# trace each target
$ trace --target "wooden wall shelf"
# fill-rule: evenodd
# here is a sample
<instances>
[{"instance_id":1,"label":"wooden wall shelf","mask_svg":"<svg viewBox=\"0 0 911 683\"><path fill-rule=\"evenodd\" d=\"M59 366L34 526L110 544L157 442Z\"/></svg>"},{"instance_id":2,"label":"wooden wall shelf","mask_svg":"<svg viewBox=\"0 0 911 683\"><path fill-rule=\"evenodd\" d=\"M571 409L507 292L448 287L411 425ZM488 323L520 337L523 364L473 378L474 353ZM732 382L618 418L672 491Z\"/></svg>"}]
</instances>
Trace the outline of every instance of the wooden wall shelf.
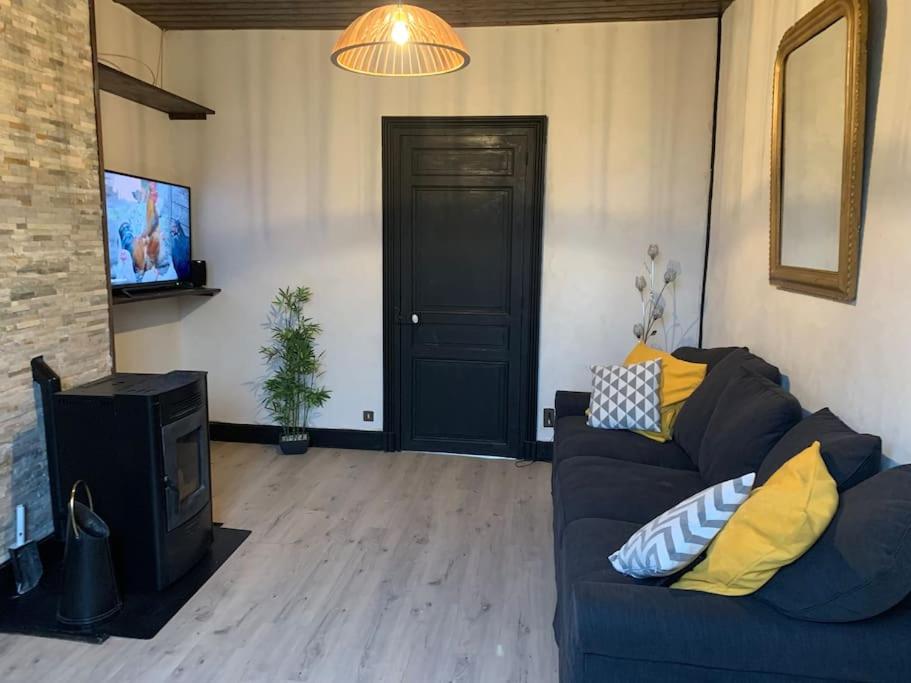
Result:
<instances>
[{"instance_id":1,"label":"wooden wall shelf","mask_svg":"<svg viewBox=\"0 0 911 683\"><path fill-rule=\"evenodd\" d=\"M168 114L171 120L205 120L208 116L216 114L213 110L172 93L99 62L98 66L99 86L101 90L121 97Z\"/></svg>"},{"instance_id":2,"label":"wooden wall shelf","mask_svg":"<svg viewBox=\"0 0 911 683\"><path fill-rule=\"evenodd\" d=\"M222 289L203 287L176 287L167 289L144 289L140 288L132 290L112 290L112 305L119 305L151 300L169 298L190 296L213 297L220 293Z\"/></svg>"}]
</instances>

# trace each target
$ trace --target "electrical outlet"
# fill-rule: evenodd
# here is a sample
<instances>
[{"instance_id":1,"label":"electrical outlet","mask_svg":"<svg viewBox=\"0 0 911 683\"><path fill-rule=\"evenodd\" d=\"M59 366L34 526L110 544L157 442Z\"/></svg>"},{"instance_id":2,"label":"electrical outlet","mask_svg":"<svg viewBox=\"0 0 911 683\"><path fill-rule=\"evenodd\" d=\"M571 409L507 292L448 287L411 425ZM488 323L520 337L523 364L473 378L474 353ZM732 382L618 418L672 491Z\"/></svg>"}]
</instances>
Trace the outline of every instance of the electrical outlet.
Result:
<instances>
[{"instance_id":1,"label":"electrical outlet","mask_svg":"<svg viewBox=\"0 0 911 683\"><path fill-rule=\"evenodd\" d=\"M374 411L370 410L367 410L363 411L363 421L366 422L373 422L374 420Z\"/></svg>"},{"instance_id":2,"label":"electrical outlet","mask_svg":"<svg viewBox=\"0 0 911 683\"><path fill-rule=\"evenodd\" d=\"M543 426L546 428L553 428L555 421L555 412L553 408L545 408L543 411Z\"/></svg>"}]
</instances>

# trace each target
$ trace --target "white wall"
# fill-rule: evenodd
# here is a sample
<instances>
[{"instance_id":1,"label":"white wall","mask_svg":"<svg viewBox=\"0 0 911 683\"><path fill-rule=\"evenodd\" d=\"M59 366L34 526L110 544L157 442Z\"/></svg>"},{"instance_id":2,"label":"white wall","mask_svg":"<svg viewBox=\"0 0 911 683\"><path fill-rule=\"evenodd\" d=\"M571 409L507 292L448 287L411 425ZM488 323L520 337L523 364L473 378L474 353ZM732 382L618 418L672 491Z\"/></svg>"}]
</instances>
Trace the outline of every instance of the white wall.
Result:
<instances>
[{"instance_id":1,"label":"white wall","mask_svg":"<svg viewBox=\"0 0 911 683\"><path fill-rule=\"evenodd\" d=\"M167 115L102 91L101 96L102 129L105 167L112 170L182 183L190 183L181 156L173 147L177 125L192 129L196 122L171 122ZM163 372L182 367L180 349L182 306L186 306L179 298L114 307L113 316L117 370L125 372ZM99 59L143 80L152 81L150 70L157 71L162 34L160 29L112 0L95 0Z\"/></svg>"},{"instance_id":2,"label":"white wall","mask_svg":"<svg viewBox=\"0 0 911 683\"><path fill-rule=\"evenodd\" d=\"M911 379L905 359L911 326L904 312L909 289L906 263L911 241L909 230L911 167L911 47L911 3L871 0L868 160L858 298L855 304L848 305L774 289L768 282L770 129L772 70L777 45L785 30L816 4L816 0L737 0L724 15L718 140L706 322L706 345L745 344L780 367L790 379L791 389L809 411L829 406L853 427L883 436L885 453L897 462L911 462L911 428L903 413L911 398Z\"/></svg>"},{"instance_id":3,"label":"white wall","mask_svg":"<svg viewBox=\"0 0 911 683\"><path fill-rule=\"evenodd\" d=\"M190 184L194 192L194 256L208 260L210 283L225 290L213 300L148 309L144 303L117 309L119 369L169 369L170 357L159 352L177 332L180 366L208 370L212 418L232 422L265 422L255 391L263 370L257 351L267 336L262 325L274 290L287 284L306 284L315 291L310 313L325 326L326 382L335 395L313 422L320 427L382 429L381 117L387 115L470 115L545 114L549 117L547 164L539 409L551 406L556 388L588 388L590 362L618 361L628 352L640 304L631 283L650 241L681 263L678 342L695 342L702 272L715 52L715 21L697 21L466 29L461 32L474 58L468 70L449 76L403 81L358 77L332 67L328 57L337 32L248 31L172 32L165 34L165 86L216 109L216 116L203 123L171 122L157 114L118 113L105 101L105 153L110 168L116 159L125 170ZM156 128L151 149L131 137L142 125ZM153 27L152 38L132 36L155 63L157 46ZM361 423L362 410L376 412L374 424ZM550 430L539 429L539 438L550 439ZM105 12L99 23L117 20Z\"/></svg>"},{"instance_id":4,"label":"white wall","mask_svg":"<svg viewBox=\"0 0 911 683\"><path fill-rule=\"evenodd\" d=\"M695 338L702 270L714 69L714 20L697 21L468 29L461 32L474 57L469 69L451 76L402 81L372 79L341 72L328 62L336 32L176 32L167 36L168 84L214 108L218 115L197 129L182 129L181 148L195 188L196 228L195 253L209 261L211 280L225 292L183 317L183 364L210 370L213 415L221 421L262 422L254 389L262 368L256 352L266 337L261 325L276 287L301 283L314 288L312 315L323 323L328 385L335 395L314 422L318 427L382 428L381 247L381 117L385 115L467 115L546 114L549 118L547 162L539 409L551 405L556 388L586 388L590 381L588 363L621 360L632 344L631 327L640 309L632 281L648 243L657 242L683 266L678 310L691 342ZM365 408L377 412L373 426L360 422Z\"/></svg>"}]
</instances>

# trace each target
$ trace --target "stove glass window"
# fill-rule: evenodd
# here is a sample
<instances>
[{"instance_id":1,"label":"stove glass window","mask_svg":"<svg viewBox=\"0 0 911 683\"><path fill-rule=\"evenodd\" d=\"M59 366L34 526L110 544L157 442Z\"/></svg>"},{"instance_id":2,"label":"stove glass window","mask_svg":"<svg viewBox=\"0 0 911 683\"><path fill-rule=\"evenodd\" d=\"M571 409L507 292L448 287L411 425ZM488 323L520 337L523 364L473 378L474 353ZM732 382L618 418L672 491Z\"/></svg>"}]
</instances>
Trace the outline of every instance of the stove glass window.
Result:
<instances>
[{"instance_id":1,"label":"stove glass window","mask_svg":"<svg viewBox=\"0 0 911 683\"><path fill-rule=\"evenodd\" d=\"M181 506L187 498L200 488L201 481L200 428L178 438L176 452L177 466L178 488Z\"/></svg>"}]
</instances>

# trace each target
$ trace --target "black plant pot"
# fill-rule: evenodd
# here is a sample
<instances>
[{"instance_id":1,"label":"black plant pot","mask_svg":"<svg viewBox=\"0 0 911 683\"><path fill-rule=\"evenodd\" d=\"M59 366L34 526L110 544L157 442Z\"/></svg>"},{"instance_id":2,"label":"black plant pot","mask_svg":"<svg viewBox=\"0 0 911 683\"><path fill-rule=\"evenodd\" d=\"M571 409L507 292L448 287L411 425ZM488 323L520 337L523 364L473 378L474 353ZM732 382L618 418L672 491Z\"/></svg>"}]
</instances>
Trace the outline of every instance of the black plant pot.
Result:
<instances>
[{"instance_id":1,"label":"black plant pot","mask_svg":"<svg viewBox=\"0 0 911 683\"><path fill-rule=\"evenodd\" d=\"M297 455L306 453L310 444L310 439L309 434L305 433L303 435L281 436L279 444L281 452L286 455Z\"/></svg>"}]
</instances>

